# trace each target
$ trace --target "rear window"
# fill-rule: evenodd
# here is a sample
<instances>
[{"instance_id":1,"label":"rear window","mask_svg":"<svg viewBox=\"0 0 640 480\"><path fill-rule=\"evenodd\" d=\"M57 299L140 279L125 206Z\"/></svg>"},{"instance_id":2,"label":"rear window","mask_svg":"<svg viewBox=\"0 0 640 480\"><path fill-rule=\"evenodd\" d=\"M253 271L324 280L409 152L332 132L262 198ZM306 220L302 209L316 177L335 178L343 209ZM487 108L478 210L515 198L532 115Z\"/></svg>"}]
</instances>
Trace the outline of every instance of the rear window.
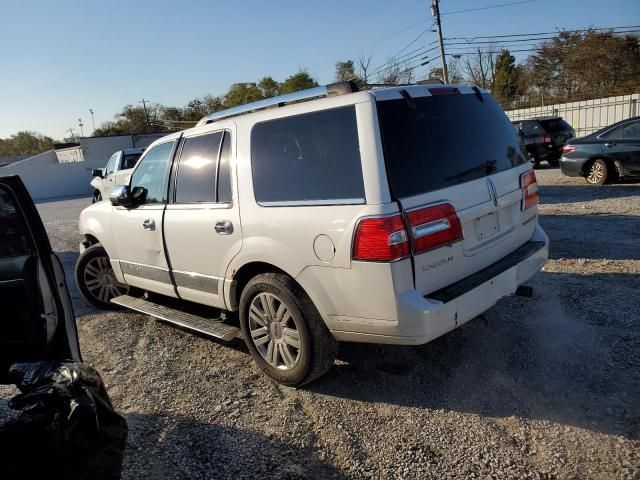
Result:
<instances>
[{"instance_id":1,"label":"rear window","mask_svg":"<svg viewBox=\"0 0 640 480\"><path fill-rule=\"evenodd\" d=\"M253 127L251 135L251 160L255 199L258 203L264 205L292 204L339 204L364 202L364 192L355 108L350 106L278 119L257 124Z\"/></svg>"},{"instance_id":2,"label":"rear window","mask_svg":"<svg viewBox=\"0 0 640 480\"><path fill-rule=\"evenodd\" d=\"M567 131L573 129L565 120L561 118L541 120L539 121L547 132L552 133L562 131Z\"/></svg>"},{"instance_id":3,"label":"rear window","mask_svg":"<svg viewBox=\"0 0 640 480\"><path fill-rule=\"evenodd\" d=\"M122 164L123 164L121 169L129 169L134 167L140 157L141 157L142 153L138 153L136 154L132 154L124 155L123 161Z\"/></svg>"},{"instance_id":4,"label":"rear window","mask_svg":"<svg viewBox=\"0 0 640 480\"><path fill-rule=\"evenodd\" d=\"M427 97L415 97L410 101L400 100L380 101L377 105L390 189L394 198L408 197L463 183L523 164L526 160L526 155L522 149L519 137L508 118L489 94L483 94L482 101L474 94L455 94Z\"/></svg>"}]
</instances>

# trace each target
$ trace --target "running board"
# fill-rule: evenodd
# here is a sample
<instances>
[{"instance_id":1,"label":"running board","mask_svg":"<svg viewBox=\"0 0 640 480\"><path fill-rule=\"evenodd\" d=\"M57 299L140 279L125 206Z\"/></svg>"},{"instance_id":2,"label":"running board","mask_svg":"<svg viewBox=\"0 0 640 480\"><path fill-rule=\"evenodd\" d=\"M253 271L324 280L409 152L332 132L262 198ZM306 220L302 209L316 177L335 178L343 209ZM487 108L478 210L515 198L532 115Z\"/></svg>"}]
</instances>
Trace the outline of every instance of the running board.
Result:
<instances>
[{"instance_id":1,"label":"running board","mask_svg":"<svg viewBox=\"0 0 640 480\"><path fill-rule=\"evenodd\" d=\"M111 302L129 309L149 315L164 321L226 341L232 341L240 331L237 327L223 323L220 321L186 312L162 305L141 298L124 295L111 299Z\"/></svg>"}]
</instances>

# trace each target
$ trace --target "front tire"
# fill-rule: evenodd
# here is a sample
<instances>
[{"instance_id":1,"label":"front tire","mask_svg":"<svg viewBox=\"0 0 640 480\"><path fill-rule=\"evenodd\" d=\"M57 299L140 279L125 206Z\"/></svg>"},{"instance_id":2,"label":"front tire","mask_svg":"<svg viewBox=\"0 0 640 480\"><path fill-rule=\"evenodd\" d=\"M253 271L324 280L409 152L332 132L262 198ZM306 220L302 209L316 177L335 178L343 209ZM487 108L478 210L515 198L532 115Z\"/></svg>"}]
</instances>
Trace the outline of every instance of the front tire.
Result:
<instances>
[{"instance_id":1,"label":"front tire","mask_svg":"<svg viewBox=\"0 0 640 480\"><path fill-rule=\"evenodd\" d=\"M80 291L86 300L97 308L109 310L114 310L119 308L117 305L110 302L111 299L121 295L125 295L129 293L129 287L118 282L111 266L108 254L100 244L95 244L84 251L77 260L75 271L76 282Z\"/></svg>"},{"instance_id":2,"label":"front tire","mask_svg":"<svg viewBox=\"0 0 640 480\"><path fill-rule=\"evenodd\" d=\"M265 273L257 276L250 280L242 292L240 300L240 324L245 342L254 360L262 371L273 380L288 386L299 386L310 382L324 374L332 366L338 352L338 343L330 333L317 310L309 298L299 285L287 275L274 273Z\"/></svg>"},{"instance_id":3,"label":"front tire","mask_svg":"<svg viewBox=\"0 0 640 480\"><path fill-rule=\"evenodd\" d=\"M607 181L610 175L609 170L607 164L604 160L600 159L596 159L590 166L587 172L586 180L588 184L599 186L604 185Z\"/></svg>"}]
</instances>

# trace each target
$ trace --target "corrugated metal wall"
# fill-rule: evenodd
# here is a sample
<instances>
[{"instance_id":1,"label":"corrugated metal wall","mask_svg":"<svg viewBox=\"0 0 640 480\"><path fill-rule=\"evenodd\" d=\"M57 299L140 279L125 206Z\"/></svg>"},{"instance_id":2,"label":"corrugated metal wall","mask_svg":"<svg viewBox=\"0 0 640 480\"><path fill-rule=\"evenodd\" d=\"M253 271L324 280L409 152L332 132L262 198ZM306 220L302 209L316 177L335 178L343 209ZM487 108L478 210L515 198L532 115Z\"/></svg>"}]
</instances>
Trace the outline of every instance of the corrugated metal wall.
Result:
<instances>
[{"instance_id":1,"label":"corrugated metal wall","mask_svg":"<svg viewBox=\"0 0 640 480\"><path fill-rule=\"evenodd\" d=\"M573 126L578 136L587 135L618 121L640 115L640 108L638 104L640 94L627 95L545 106L505 111L511 120L520 120L543 116L560 116Z\"/></svg>"}]
</instances>

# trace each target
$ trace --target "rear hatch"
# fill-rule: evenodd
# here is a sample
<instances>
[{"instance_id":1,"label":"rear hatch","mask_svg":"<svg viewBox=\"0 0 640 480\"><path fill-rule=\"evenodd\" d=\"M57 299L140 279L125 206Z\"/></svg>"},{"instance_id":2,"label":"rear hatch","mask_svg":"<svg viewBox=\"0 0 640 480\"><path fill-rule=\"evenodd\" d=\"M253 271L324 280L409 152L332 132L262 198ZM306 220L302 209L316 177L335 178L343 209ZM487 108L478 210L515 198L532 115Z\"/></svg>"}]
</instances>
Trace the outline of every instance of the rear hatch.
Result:
<instances>
[{"instance_id":1,"label":"rear hatch","mask_svg":"<svg viewBox=\"0 0 640 480\"><path fill-rule=\"evenodd\" d=\"M565 145L567 141L575 136L575 131L563 118L552 118L550 119L545 119L539 120L540 123L545 130L550 136L551 140L555 147L561 147Z\"/></svg>"},{"instance_id":2,"label":"rear hatch","mask_svg":"<svg viewBox=\"0 0 640 480\"><path fill-rule=\"evenodd\" d=\"M488 93L462 86L457 88L447 87L416 87L400 90L395 98L388 94L378 99L377 106L389 185L393 199L398 202L413 237L414 280L416 289L425 295L462 279L501 259L526 242L532 236L538 207L524 209L521 177L531 169L517 134L506 115Z\"/></svg>"}]
</instances>

